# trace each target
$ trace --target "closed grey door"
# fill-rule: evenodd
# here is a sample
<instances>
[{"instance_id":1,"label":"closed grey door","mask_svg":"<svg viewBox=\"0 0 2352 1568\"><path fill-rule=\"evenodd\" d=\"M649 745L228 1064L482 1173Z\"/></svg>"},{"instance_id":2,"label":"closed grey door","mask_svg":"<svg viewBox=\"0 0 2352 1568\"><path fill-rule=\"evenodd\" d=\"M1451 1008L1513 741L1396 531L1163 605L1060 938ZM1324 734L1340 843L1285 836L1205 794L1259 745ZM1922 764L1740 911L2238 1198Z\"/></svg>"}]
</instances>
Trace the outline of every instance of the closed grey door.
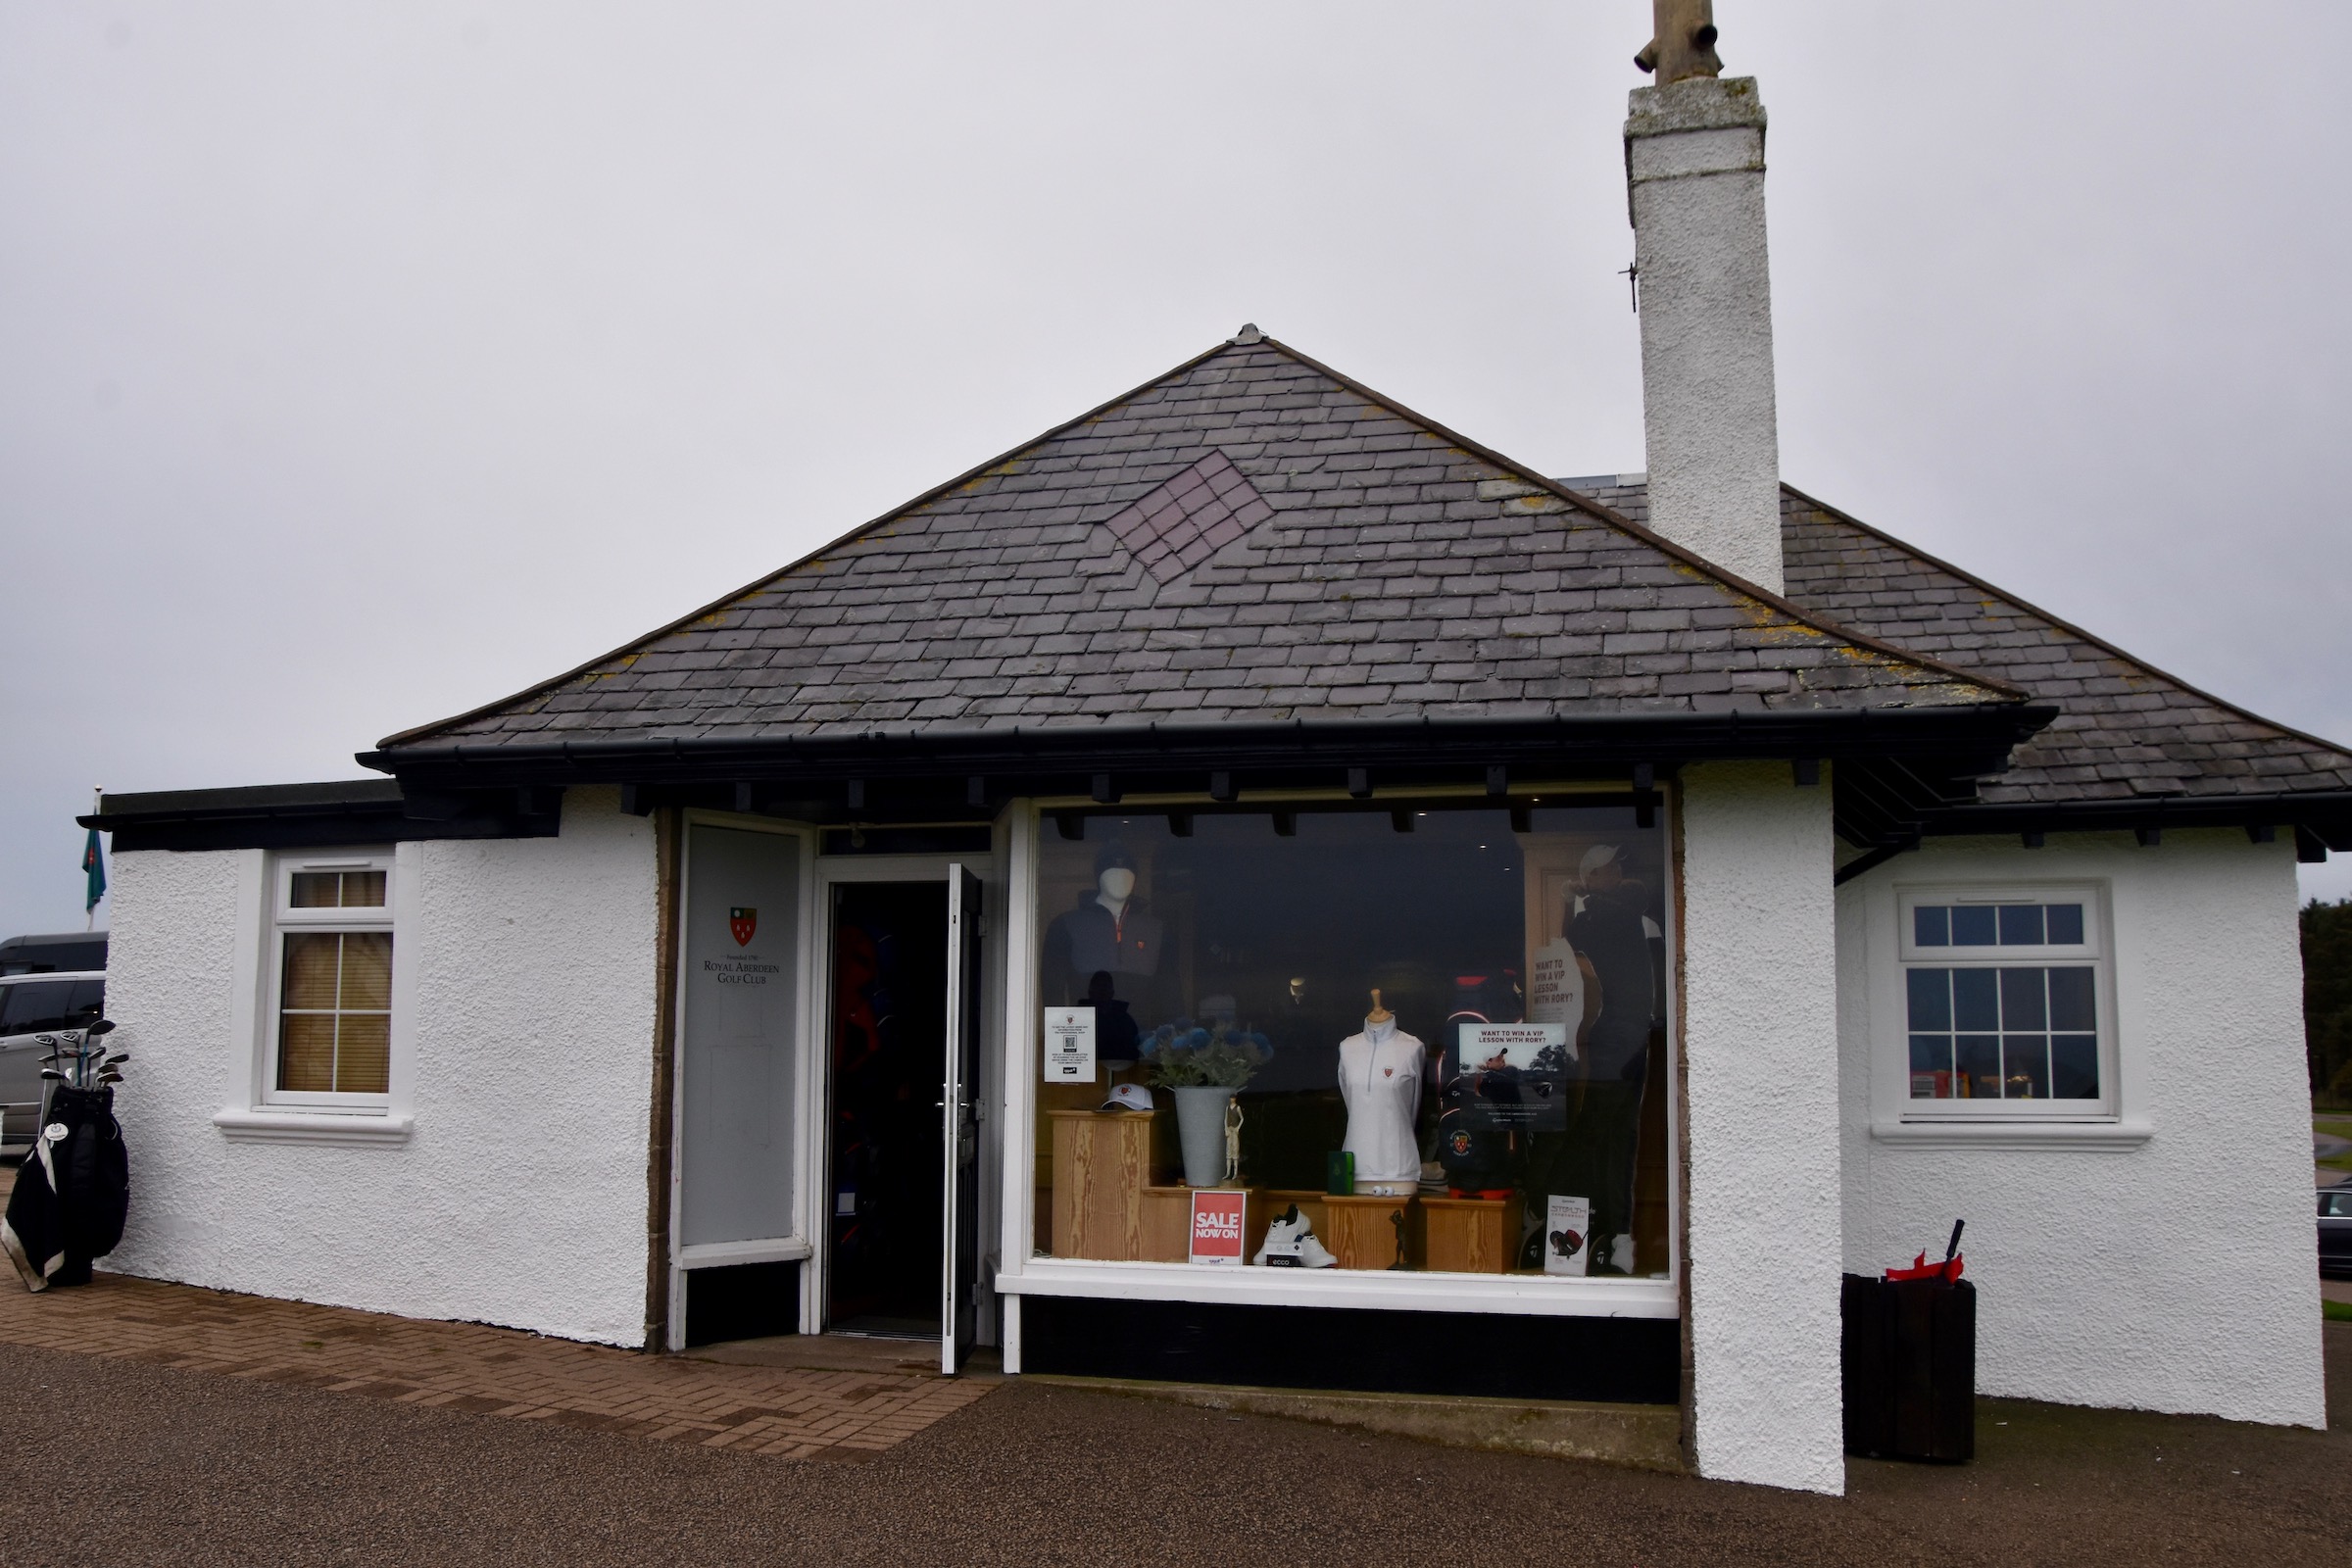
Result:
<instances>
[{"instance_id":1,"label":"closed grey door","mask_svg":"<svg viewBox=\"0 0 2352 1568\"><path fill-rule=\"evenodd\" d=\"M684 1246L782 1240L796 1236L796 1126L802 960L803 835L696 825L689 829L682 988L680 1243Z\"/></svg>"}]
</instances>

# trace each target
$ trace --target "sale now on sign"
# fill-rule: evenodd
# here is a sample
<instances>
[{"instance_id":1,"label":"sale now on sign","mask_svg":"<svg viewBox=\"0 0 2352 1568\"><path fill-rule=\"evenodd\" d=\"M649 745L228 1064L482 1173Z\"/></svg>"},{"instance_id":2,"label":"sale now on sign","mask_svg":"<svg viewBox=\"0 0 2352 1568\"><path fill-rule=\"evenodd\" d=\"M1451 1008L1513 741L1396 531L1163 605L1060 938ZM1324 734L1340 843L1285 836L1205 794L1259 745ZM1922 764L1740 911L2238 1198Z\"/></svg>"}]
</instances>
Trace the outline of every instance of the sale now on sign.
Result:
<instances>
[{"instance_id":1,"label":"sale now on sign","mask_svg":"<svg viewBox=\"0 0 2352 1568\"><path fill-rule=\"evenodd\" d=\"M1195 1190L1192 1195L1192 1219L1189 1260L1195 1264L1237 1265L1244 1263L1248 1198L1246 1191Z\"/></svg>"}]
</instances>

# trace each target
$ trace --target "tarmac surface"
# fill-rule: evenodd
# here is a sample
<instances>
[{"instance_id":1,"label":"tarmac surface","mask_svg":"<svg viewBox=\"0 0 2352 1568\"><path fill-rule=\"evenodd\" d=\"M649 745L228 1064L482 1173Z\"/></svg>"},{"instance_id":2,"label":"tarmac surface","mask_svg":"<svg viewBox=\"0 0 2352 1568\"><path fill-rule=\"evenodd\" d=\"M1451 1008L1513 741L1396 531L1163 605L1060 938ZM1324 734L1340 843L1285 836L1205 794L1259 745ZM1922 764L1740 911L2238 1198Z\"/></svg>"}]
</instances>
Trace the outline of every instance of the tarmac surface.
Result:
<instances>
[{"instance_id":1,"label":"tarmac surface","mask_svg":"<svg viewBox=\"0 0 2352 1568\"><path fill-rule=\"evenodd\" d=\"M2328 1325L2331 1433L1988 1400L1981 1408L1978 1463L1945 1469L1851 1461L1849 1497L1828 1499L1589 1464L1430 1447L1412 1442L1016 1381L880 1454L797 1460L454 1411L60 1350L0 1345L0 1386L13 1391L13 1438L0 1460L0 1549L11 1564L444 1561L568 1564L710 1562L857 1564L1273 1563L1655 1564L2176 1563L2345 1564L2352 1555L2352 1325Z\"/></svg>"}]
</instances>

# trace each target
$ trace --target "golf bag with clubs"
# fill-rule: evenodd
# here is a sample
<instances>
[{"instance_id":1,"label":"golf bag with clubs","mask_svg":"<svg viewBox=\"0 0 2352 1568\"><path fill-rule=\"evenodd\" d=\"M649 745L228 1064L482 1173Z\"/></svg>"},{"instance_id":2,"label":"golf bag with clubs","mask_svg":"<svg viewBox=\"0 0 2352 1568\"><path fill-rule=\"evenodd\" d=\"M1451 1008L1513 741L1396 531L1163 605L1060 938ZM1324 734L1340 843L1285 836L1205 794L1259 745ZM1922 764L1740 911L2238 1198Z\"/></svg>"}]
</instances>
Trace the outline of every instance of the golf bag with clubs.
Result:
<instances>
[{"instance_id":1,"label":"golf bag with clubs","mask_svg":"<svg viewBox=\"0 0 2352 1568\"><path fill-rule=\"evenodd\" d=\"M90 1282L92 1260L110 1252L122 1239L127 1212L128 1181L126 1150L113 1107L120 1056L101 1061L98 1038L112 1025L72 1032L56 1043L52 1057L65 1065L46 1074L53 1086L32 1152L24 1161L0 1225L0 1241L29 1291Z\"/></svg>"}]
</instances>

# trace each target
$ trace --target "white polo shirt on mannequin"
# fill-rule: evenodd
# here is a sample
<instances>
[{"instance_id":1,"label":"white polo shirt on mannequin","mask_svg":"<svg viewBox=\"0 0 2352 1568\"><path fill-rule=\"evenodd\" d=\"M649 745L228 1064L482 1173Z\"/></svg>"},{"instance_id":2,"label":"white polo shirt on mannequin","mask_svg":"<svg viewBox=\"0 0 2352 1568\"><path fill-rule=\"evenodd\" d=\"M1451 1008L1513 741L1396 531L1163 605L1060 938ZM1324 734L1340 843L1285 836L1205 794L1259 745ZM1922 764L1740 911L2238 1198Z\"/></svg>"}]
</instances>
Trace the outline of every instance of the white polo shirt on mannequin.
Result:
<instances>
[{"instance_id":1,"label":"white polo shirt on mannequin","mask_svg":"<svg viewBox=\"0 0 2352 1568\"><path fill-rule=\"evenodd\" d=\"M1399 1031L1394 1016L1343 1041L1340 1050L1340 1083L1348 1117L1344 1149L1353 1155L1358 1192L1373 1183L1399 1184L1393 1191L1408 1195L1419 1180L1421 1162L1415 1126L1426 1049L1421 1039Z\"/></svg>"}]
</instances>

